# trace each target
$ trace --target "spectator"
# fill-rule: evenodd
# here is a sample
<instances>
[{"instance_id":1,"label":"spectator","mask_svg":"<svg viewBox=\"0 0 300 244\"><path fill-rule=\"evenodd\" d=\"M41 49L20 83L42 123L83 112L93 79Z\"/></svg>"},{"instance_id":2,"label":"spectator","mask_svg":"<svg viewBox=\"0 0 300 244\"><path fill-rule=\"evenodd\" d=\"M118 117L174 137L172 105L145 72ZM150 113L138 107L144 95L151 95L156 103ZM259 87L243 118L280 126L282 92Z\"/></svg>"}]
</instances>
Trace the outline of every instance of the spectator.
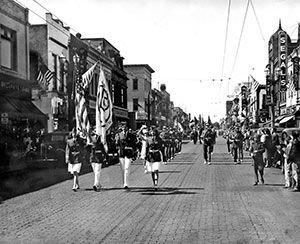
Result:
<instances>
[{"instance_id":1,"label":"spectator","mask_svg":"<svg viewBox=\"0 0 300 244\"><path fill-rule=\"evenodd\" d=\"M299 174L300 156L300 146L299 135L297 132L293 131L291 138L291 140L287 152L287 160L291 166L292 180L292 185L289 186L293 187L294 192L299 190L299 182L298 178Z\"/></svg>"}]
</instances>

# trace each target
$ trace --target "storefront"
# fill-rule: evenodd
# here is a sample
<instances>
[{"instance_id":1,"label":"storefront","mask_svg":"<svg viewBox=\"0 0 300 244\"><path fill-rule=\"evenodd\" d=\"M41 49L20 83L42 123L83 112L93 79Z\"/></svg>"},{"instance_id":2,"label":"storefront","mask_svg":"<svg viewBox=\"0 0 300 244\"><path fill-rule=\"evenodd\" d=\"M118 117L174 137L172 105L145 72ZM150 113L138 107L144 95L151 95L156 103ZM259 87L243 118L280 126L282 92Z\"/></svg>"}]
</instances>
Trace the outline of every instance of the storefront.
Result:
<instances>
[{"instance_id":1,"label":"storefront","mask_svg":"<svg viewBox=\"0 0 300 244\"><path fill-rule=\"evenodd\" d=\"M1 126L8 127L16 125L18 126L23 125L29 126L30 124L35 125L39 124L40 127L46 127L47 116L40 111L31 101L31 86L29 81L7 75L0 73L0 110L1 118L6 118L1 120Z\"/></svg>"}]
</instances>

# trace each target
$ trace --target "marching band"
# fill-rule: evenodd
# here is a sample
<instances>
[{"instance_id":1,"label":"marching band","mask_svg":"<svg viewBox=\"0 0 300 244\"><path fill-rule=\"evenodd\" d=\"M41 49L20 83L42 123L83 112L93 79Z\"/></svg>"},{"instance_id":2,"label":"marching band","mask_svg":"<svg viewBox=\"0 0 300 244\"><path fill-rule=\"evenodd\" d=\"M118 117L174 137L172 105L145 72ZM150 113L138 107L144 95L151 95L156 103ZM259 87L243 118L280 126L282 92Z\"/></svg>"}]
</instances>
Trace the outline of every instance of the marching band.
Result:
<instances>
[{"instance_id":1,"label":"marching band","mask_svg":"<svg viewBox=\"0 0 300 244\"><path fill-rule=\"evenodd\" d=\"M161 130L154 126L148 127L144 124L139 130L134 131L128 127L126 123L120 123L115 131L112 128L107 135L107 149L105 149L100 136L95 134L92 130L89 143L77 134L75 129L71 131L66 144L66 162L68 165L68 171L74 176L73 191L79 190L79 175L82 164L86 162L90 163L94 173L94 180L93 191L101 191L100 175L102 164L107 162L110 155L117 155L119 162L123 183L123 188L128 191L129 187L130 167L132 162L139 158L142 162L146 174L151 174L154 190L158 190L159 171L161 163L166 164L172 160L175 156L181 152L182 142L182 131L176 127L172 128L164 126Z\"/></svg>"}]
</instances>

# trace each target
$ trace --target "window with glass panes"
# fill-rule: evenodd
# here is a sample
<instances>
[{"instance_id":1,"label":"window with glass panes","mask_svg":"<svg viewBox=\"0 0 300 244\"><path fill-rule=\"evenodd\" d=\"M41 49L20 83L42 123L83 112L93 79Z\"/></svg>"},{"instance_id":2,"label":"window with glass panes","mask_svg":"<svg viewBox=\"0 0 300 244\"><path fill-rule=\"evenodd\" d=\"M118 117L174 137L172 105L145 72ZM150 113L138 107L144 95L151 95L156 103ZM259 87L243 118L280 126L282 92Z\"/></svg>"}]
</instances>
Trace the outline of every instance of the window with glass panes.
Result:
<instances>
[{"instance_id":1,"label":"window with glass panes","mask_svg":"<svg viewBox=\"0 0 300 244\"><path fill-rule=\"evenodd\" d=\"M138 90L138 80L139 79L135 78L133 80L133 90Z\"/></svg>"},{"instance_id":2,"label":"window with glass panes","mask_svg":"<svg viewBox=\"0 0 300 244\"><path fill-rule=\"evenodd\" d=\"M133 98L133 111L138 111L138 98Z\"/></svg>"},{"instance_id":3,"label":"window with glass panes","mask_svg":"<svg viewBox=\"0 0 300 244\"><path fill-rule=\"evenodd\" d=\"M12 70L17 70L17 46L16 31L10 29L2 25L0 25L1 40L0 41L1 48L0 50L1 58L0 56L1 66Z\"/></svg>"}]
</instances>

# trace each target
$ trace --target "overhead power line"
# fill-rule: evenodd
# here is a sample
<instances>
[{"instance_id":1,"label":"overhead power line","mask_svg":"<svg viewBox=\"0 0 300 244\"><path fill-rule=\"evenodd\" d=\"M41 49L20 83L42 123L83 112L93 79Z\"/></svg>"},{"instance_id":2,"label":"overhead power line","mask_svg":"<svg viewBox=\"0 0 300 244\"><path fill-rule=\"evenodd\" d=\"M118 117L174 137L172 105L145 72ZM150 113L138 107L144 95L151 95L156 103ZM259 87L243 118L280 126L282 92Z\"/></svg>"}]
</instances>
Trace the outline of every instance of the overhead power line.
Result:
<instances>
[{"instance_id":1,"label":"overhead power line","mask_svg":"<svg viewBox=\"0 0 300 244\"><path fill-rule=\"evenodd\" d=\"M225 36L224 50L223 55L222 70L221 77L223 77L224 71L225 58L226 54L227 42L228 32L229 20L230 14L231 0L228 0L228 4L227 19L226 29Z\"/></svg>"},{"instance_id":2,"label":"overhead power line","mask_svg":"<svg viewBox=\"0 0 300 244\"><path fill-rule=\"evenodd\" d=\"M261 35L263 40L265 43L266 46L267 44L267 43L264 37L262 29L256 13L253 2L251 1L253 0L250 0L251 5L256 19L256 21L258 25L260 32Z\"/></svg>"},{"instance_id":3,"label":"overhead power line","mask_svg":"<svg viewBox=\"0 0 300 244\"><path fill-rule=\"evenodd\" d=\"M37 16L53 27L59 31L63 34L67 36L68 37L70 36L64 32L56 26L54 25L50 22L45 19L47 18L42 17L42 16L31 9L25 6L20 2L17 0L13 0L16 2L25 8L26 8L35 15Z\"/></svg>"},{"instance_id":4,"label":"overhead power line","mask_svg":"<svg viewBox=\"0 0 300 244\"><path fill-rule=\"evenodd\" d=\"M251 0L248 0L247 3L246 10L244 15L242 27L239 38L237 49L235 55L234 62L232 68L230 77L231 76L232 78L232 74L233 74L236 63L239 50L242 37L243 32L246 19L249 7L250 1Z\"/></svg>"},{"instance_id":5,"label":"overhead power line","mask_svg":"<svg viewBox=\"0 0 300 244\"><path fill-rule=\"evenodd\" d=\"M34 2L42 8L48 12L52 13L52 11L51 11L44 6L36 0L31 0ZM71 28L69 29L71 29L75 32L79 33L80 32L71 27L65 22L56 15L54 13L53 16L59 19L68 26Z\"/></svg>"}]
</instances>

